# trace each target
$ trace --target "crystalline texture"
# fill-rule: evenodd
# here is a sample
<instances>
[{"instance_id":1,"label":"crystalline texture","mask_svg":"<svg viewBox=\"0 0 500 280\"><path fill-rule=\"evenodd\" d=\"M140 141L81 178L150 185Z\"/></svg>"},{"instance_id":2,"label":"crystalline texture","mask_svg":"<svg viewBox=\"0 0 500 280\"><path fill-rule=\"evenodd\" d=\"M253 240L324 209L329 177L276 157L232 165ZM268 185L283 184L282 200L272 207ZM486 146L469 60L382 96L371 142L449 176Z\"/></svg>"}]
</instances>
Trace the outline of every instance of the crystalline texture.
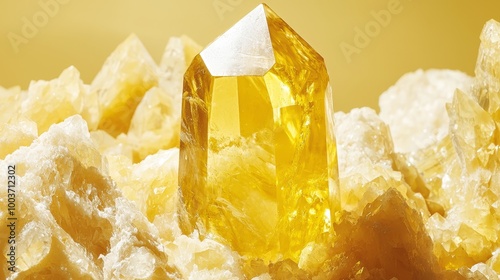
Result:
<instances>
[{"instance_id":1,"label":"crystalline texture","mask_svg":"<svg viewBox=\"0 0 500 280\"><path fill-rule=\"evenodd\" d=\"M500 23L493 20L491 20L486 23L480 36L481 40L478 57L475 68L476 80L473 89L478 102L484 109L493 114L500 109L500 74L498 69L500 69L500 36L499 32L500 28Z\"/></svg>"},{"instance_id":2,"label":"crystalline texture","mask_svg":"<svg viewBox=\"0 0 500 280\"><path fill-rule=\"evenodd\" d=\"M16 193L17 233L16 248L18 271L11 273L4 264L0 273L0 279L179 279L178 270L168 263L168 258L157 229L132 203L123 197L121 192L107 175L107 165L91 141L87 125L81 116L73 116L60 123L52 126L29 146L15 151L7 156L5 160L0 160L0 168L6 171L8 163L16 163L18 188ZM0 188L0 209L8 209L7 188ZM0 230L0 237L7 239L8 227L2 226ZM5 263L5 251L7 247L3 245L0 260ZM0 219L7 220L7 211L0 211Z\"/></svg>"},{"instance_id":3,"label":"crystalline texture","mask_svg":"<svg viewBox=\"0 0 500 280\"><path fill-rule=\"evenodd\" d=\"M408 153L417 151L436 144L448 134L449 120L446 110L446 104L452 101L455 90L459 88L466 91L470 86L473 78L459 71L430 69L425 71L419 70L404 75L392 86L381 95L379 100L380 110L380 118L390 126L391 133L394 140L394 150L397 152Z\"/></svg>"},{"instance_id":4,"label":"crystalline texture","mask_svg":"<svg viewBox=\"0 0 500 280\"><path fill-rule=\"evenodd\" d=\"M179 179L184 207L180 214L183 231L190 234L196 227L202 235L212 234L226 241L239 253L249 257L260 257L266 260L290 258L296 261L303 247L329 231L338 204L336 151L333 133L333 119L328 75L322 58L280 18L265 5L260 5L195 57L184 78Z\"/></svg>"},{"instance_id":5,"label":"crystalline texture","mask_svg":"<svg viewBox=\"0 0 500 280\"><path fill-rule=\"evenodd\" d=\"M121 133L127 133L129 128L132 117L137 107L145 94L149 89L158 84L158 67L147 51L143 44L136 35L130 35L123 43L119 45L108 59L103 67L94 79L91 85L91 93L98 96L100 106L101 114L98 128L106 131L115 138Z\"/></svg>"}]
</instances>

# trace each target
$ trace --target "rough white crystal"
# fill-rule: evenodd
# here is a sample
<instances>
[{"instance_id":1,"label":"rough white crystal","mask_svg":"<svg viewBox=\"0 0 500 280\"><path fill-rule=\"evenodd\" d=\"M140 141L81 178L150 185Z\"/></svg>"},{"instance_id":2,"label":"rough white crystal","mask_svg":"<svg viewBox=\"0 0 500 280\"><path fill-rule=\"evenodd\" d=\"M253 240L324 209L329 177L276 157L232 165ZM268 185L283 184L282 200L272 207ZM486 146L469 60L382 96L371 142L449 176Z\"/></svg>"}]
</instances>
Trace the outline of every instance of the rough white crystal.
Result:
<instances>
[{"instance_id":1,"label":"rough white crystal","mask_svg":"<svg viewBox=\"0 0 500 280\"><path fill-rule=\"evenodd\" d=\"M381 95L379 100L380 112L380 118L389 125L394 141L394 147L396 152L409 153L429 146L436 143L448 134L449 120L445 104L451 102L454 93L457 88L464 90L468 90L472 83L472 78L465 74L459 71L433 69L425 71L419 70L403 75L397 82Z\"/></svg>"}]
</instances>

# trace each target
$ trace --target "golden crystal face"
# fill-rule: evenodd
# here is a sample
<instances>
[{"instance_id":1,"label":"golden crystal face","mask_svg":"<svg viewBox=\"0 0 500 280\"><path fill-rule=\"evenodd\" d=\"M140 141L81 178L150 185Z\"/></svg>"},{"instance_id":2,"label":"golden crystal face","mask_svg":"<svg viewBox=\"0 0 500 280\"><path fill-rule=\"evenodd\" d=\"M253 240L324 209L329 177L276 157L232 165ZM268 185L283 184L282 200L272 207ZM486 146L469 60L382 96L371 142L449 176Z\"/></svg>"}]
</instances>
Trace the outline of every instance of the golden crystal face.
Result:
<instances>
[{"instance_id":1,"label":"golden crystal face","mask_svg":"<svg viewBox=\"0 0 500 280\"><path fill-rule=\"evenodd\" d=\"M269 8L263 4L256 8L196 56L184 76L180 154L179 179L183 208L180 212L181 226L185 234L197 229L203 236L210 235L226 242L242 255L253 258L258 257L268 261L289 258L297 262L301 249L330 231L332 221L338 211L337 159L333 128L332 100L328 74L322 57Z\"/></svg>"}]
</instances>

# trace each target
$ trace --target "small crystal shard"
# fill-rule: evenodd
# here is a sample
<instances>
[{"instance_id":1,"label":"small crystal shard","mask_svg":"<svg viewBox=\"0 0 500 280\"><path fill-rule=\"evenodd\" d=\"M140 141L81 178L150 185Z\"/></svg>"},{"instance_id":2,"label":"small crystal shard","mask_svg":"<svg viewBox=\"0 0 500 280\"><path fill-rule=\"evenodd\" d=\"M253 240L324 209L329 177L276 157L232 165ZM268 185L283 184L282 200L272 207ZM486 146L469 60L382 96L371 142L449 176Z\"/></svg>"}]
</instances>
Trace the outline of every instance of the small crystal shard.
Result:
<instances>
[{"instance_id":1,"label":"small crystal shard","mask_svg":"<svg viewBox=\"0 0 500 280\"><path fill-rule=\"evenodd\" d=\"M492 114L500 110L500 73L498 69L500 68L500 23L490 19L484 26L480 37L481 41L480 47L475 69L476 79L474 84L473 91L480 105L486 110Z\"/></svg>"},{"instance_id":2,"label":"small crystal shard","mask_svg":"<svg viewBox=\"0 0 500 280\"><path fill-rule=\"evenodd\" d=\"M197 229L201 234L219 237L244 256L261 258L267 261L289 258L297 262L301 250L309 243L315 241L324 233L329 232L338 204L336 151L333 132L333 114L328 74L322 57L313 49L264 3L256 8L194 58L184 77L179 176L184 209L180 211L181 225L185 234Z\"/></svg>"}]
</instances>

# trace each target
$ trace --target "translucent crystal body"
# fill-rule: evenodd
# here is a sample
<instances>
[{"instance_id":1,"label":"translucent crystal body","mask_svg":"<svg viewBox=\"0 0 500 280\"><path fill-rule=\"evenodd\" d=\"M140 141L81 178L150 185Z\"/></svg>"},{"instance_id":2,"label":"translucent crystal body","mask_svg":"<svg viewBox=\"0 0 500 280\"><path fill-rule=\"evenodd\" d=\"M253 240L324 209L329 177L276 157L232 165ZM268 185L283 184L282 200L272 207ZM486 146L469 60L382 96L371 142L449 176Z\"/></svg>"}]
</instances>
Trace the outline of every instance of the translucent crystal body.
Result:
<instances>
[{"instance_id":1,"label":"translucent crystal body","mask_svg":"<svg viewBox=\"0 0 500 280\"><path fill-rule=\"evenodd\" d=\"M336 147L333 132L333 114L328 76L323 59L279 17L265 5L260 5L196 56L185 74L182 113L179 180L184 208L180 214L183 231L190 234L196 227L202 235L212 234L228 243L242 255L270 260L290 258L296 261L303 247L329 231L338 206Z\"/></svg>"}]
</instances>

